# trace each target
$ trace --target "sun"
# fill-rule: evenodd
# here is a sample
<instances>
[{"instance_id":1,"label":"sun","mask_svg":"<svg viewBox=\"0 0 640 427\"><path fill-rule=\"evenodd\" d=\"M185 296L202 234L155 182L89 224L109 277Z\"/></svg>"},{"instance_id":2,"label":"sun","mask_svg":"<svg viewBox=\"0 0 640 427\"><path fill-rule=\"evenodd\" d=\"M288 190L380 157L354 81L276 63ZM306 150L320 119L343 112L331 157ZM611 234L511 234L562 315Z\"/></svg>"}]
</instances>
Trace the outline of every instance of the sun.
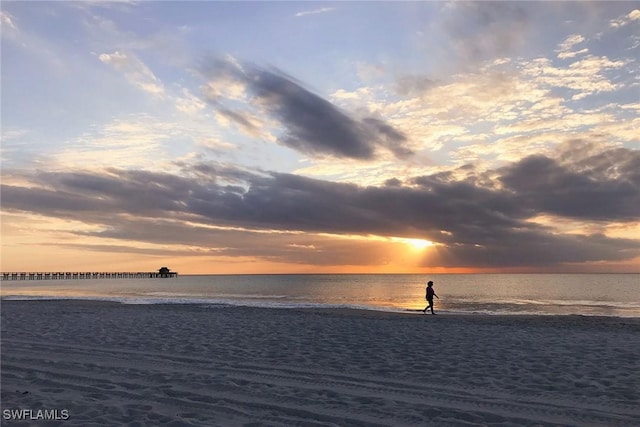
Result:
<instances>
[{"instance_id":1,"label":"sun","mask_svg":"<svg viewBox=\"0 0 640 427\"><path fill-rule=\"evenodd\" d=\"M418 239L407 239L407 243L414 248L420 250L424 249L433 245L433 242L429 241L430 240Z\"/></svg>"},{"instance_id":2,"label":"sun","mask_svg":"<svg viewBox=\"0 0 640 427\"><path fill-rule=\"evenodd\" d=\"M413 249L418 250L422 250L426 248L434 245L435 244L431 241L423 239L407 238L396 238L395 240L408 245L412 247Z\"/></svg>"}]
</instances>

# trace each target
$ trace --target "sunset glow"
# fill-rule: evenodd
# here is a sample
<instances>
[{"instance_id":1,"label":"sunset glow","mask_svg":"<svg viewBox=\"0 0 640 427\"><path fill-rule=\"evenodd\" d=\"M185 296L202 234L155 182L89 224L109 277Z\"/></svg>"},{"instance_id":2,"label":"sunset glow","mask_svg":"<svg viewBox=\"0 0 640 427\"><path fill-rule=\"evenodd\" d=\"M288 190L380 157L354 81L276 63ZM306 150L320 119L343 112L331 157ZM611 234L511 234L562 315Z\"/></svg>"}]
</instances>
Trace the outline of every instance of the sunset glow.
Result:
<instances>
[{"instance_id":1,"label":"sunset glow","mask_svg":"<svg viewBox=\"0 0 640 427\"><path fill-rule=\"evenodd\" d=\"M164 264L181 273L394 272L637 272L640 261L640 112L638 72L640 65L640 10L635 2L322 2L219 2L1 2L2 71L1 270L150 270Z\"/></svg>"},{"instance_id":2,"label":"sunset glow","mask_svg":"<svg viewBox=\"0 0 640 427\"><path fill-rule=\"evenodd\" d=\"M408 245L414 249L418 250L422 250L429 247L434 245L434 243L430 241L422 239L415 239L409 238L401 239L402 238L398 239L397 240Z\"/></svg>"}]
</instances>

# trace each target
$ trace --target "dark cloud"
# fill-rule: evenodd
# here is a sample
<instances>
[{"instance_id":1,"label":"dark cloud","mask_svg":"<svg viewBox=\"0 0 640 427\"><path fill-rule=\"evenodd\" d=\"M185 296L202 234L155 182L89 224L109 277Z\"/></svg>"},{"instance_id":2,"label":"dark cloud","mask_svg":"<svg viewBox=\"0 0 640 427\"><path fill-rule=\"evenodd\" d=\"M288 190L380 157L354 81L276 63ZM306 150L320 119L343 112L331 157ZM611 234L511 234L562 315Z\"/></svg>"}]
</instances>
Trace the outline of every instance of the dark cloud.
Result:
<instances>
[{"instance_id":1,"label":"dark cloud","mask_svg":"<svg viewBox=\"0 0 640 427\"><path fill-rule=\"evenodd\" d=\"M461 244L450 246L438 254L439 265L446 266L469 267L547 267L565 264L605 261L628 260L638 256L640 250L638 240L608 238L599 234L591 235L560 235L547 232L525 230L512 230L512 232L503 234L501 239L497 239L489 245L469 244Z\"/></svg>"},{"instance_id":2,"label":"dark cloud","mask_svg":"<svg viewBox=\"0 0 640 427\"><path fill-rule=\"evenodd\" d=\"M373 133L378 144L385 147L390 151L398 158L406 158L411 156L415 153L404 145L406 138L403 133L394 128L382 120L374 118L363 118L363 123L370 128L369 131Z\"/></svg>"},{"instance_id":3,"label":"dark cloud","mask_svg":"<svg viewBox=\"0 0 640 427\"><path fill-rule=\"evenodd\" d=\"M515 2L455 2L449 9L449 15L442 23L444 30L451 36L451 41L461 65L466 66L471 66L485 60L509 56L518 51L526 42L530 42L531 7L525 3Z\"/></svg>"},{"instance_id":4,"label":"dark cloud","mask_svg":"<svg viewBox=\"0 0 640 427\"><path fill-rule=\"evenodd\" d=\"M556 160L541 156L531 156L491 173L499 175L488 187L486 178L465 167L466 178L447 172L418 177L410 181L390 180L383 186L362 187L354 184L330 182L290 174L253 172L219 164L191 164L188 176L112 169L102 173L40 173L31 177L30 187L2 186L3 211L23 211L99 225L104 230L90 235L134 241L188 245L205 248L203 254L246 255L287 262L354 264L385 262L383 243L331 238L325 234L394 236L426 239L441 243L428 259L429 265L472 267L545 266L579 262L628 260L640 254L638 240L610 238L599 234L586 235L564 234L528 220L543 214L599 222L638 222L640 215L639 151L616 149L598 153L584 152L572 160L562 156Z\"/></svg>"},{"instance_id":5,"label":"dark cloud","mask_svg":"<svg viewBox=\"0 0 640 427\"><path fill-rule=\"evenodd\" d=\"M240 112L228 109L222 108L218 108L217 110L219 114L231 121L235 123L248 132L252 134L258 134L258 130L256 126L252 123L250 119L247 115Z\"/></svg>"},{"instance_id":6,"label":"dark cloud","mask_svg":"<svg viewBox=\"0 0 640 427\"><path fill-rule=\"evenodd\" d=\"M500 179L507 188L515 193L515 197L522 205L534 207L540 211L565 217L601 221L637 221L640 217L640 152L623 149L609 151L585 159L574 165L563 165L552 159L542 156L527 157L514 165L505 168Z\"/></svg>"},{"instance_id":7,"label":"dark cloud","mask_svg":"<svg viewBox=\"0 0 640 427\"><path fill-rule=\"evenodd\" d=\"M401 159L414 153L406 146L407 138L403 133L380 119L373 118L357 119L320 96L305 88L300 82L276 69L269 70L254 66L239 67L226 61L214 60L202 68L206 78L218 81L226 81L230 80L244 84L253 97L253 102L257 103L270 115L278 119L286 129L279 139L281 144L310 155L327 155L364 160L374 159L377 147L385 148ZM218 93L208 96L210 102L229 118L244 126L249 124L242 114L235 111L231 115L229 110L220 107L222 101Z\"/></svg>"},{"instance_id":8,"label":"dark cloud","mask_svg":"<svg viewBox=\"0 0 640 427\"><path fill-rule=\"evenodd\" d=\"M391 242L350 239L337 239L332 236L290 232L271 232L267 234L259 230L228 229L189 225L174 221L137 219L129 217L119 219L116 227L103 230L77 233L86 236L152 243L162 246L151 248L146 246L138 247L130 245L104 245L96 244L80 245L76 244L66 245L79 249L101 252L113 252L152 255L153 256L198 256L209 257L213 256L236 257L251 257L276 262L305 264L311 261L315 265L382 265L399 256L388 250ZM403 243L396 243L399 254ZM171 245L182 245L179 249Z\"/></svg>"}]
</instances>

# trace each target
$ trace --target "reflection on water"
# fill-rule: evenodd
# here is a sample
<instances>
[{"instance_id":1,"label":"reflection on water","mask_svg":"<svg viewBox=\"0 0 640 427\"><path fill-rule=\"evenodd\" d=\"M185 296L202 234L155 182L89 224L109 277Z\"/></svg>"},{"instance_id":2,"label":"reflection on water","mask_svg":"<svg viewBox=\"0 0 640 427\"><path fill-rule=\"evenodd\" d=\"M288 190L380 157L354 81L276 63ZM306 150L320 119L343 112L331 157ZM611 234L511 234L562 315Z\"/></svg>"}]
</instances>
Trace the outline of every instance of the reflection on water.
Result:
<instances>
[{"instance_id":1,"label":"reflection on water","mask_svg":"<svg viewBox=\"0 0 640 427\"><path fill-rule=\"evenodd\" d=\"M426 304L424 297L426 281L433 280L440 299L436 299L435 310L443 312L505 314L573 314L640 317L640 274L546 274L484 275L315 275L245 275L184 276L168 279L109 279L38 281L2 281L0 293L4 298L19 297L87 298L112 300L133 303L204 303L285 307L339 306L403 311L423 309Z\"/></svg>"}]
</instances>

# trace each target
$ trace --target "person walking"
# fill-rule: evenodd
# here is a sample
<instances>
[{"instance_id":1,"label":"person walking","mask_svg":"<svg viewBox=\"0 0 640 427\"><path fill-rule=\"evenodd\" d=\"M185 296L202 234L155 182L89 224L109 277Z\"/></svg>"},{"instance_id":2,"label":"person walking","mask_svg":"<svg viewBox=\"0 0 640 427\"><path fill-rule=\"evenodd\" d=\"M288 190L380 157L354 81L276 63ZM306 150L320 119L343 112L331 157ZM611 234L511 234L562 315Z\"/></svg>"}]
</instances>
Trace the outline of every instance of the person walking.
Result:
<instances>
[{"instance_id":1,"label":"person walking","mask_svg":"<svg viewBox=\"0 0 640 427\"><path fill-rule=\"evenodd\" d=\"M422 310L425 315L427 311L429 308L431 312L431 313L435 315L434 308L434 304L433 300L434 296L439 299L433 288L433 281L428 281L426 289L426 295L425 297L428 303L428 306L423 310Z\"/></svg>"}]
</instances>

